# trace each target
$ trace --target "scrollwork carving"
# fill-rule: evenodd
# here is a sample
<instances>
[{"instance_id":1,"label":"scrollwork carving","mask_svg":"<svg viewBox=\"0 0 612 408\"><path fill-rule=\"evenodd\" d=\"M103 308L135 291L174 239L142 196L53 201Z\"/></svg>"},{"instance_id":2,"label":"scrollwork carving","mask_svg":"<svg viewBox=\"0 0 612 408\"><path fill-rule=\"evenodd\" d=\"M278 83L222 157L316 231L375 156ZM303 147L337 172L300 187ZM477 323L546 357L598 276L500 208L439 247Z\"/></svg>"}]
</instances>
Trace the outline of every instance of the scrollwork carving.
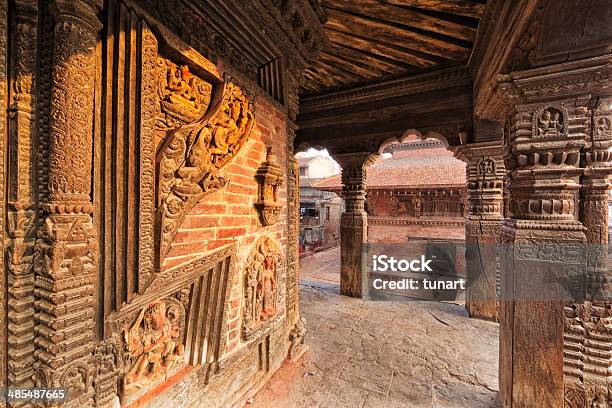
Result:
<instances>
[{"instance_id":1,"label":"scrollwork carving","mask_svg":"<svg viewBox=\"0 0 612 408\"><path fill-rule=\"evenodd\" d=\"M209 119L203 119L180 127L171 134L169 139L162 147L159 153L158 218L158 233L161 258L165 256L176 233L186 214L204 194L216 191L225 186L227 180L217 175L218 171L234 157L246 142L254 125L254 117L247 97L239 87L232 83L226 83L224 96L216 111Z\"/></svg>"}]
</instances>

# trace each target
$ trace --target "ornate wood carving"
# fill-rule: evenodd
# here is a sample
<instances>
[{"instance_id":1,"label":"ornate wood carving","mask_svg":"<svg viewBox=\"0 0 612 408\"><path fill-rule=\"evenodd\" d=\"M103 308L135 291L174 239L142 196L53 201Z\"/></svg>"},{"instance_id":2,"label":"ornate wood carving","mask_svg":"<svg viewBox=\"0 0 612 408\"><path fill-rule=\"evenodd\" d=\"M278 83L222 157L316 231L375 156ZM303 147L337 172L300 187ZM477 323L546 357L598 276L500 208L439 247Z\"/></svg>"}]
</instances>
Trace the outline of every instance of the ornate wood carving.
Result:
<instances>
[{"instance_id":1,"label":"ornate wood carving","mask_svg":"<svg viewBox=\"0 0 612 408\"><path fill-rule=\"evenodd\" d=\"M264 226L269 226L275 224L280 214L282 206L278 201L278 191L282 184L283 180L283 171L277 162L271 146L267 146L266 160L258 169L255 177L258 183L258 200L255 205L259 213L260 221Z\"/></svg>"},{"instance_id":2,"label":"ornate wood carving","mask_svg":"<svg viewBox=\"0 0 612 408\"><path fill-rule=\"evenodd\" d=\"M7 313L6 304L8 295L5 289L7 284L5 274L0 272L0 381L0 387L5 387L7 384L7 336ZM8 138L6 122L6 115L2 114L0 117L0 214L5 214L6 193L6 157L5 153L8 142ZM0 3L0 66L7 67L7 60L8 40L7 36L8 30L8 1L2 0ZM0 70L0 108L3 113L7 108L8 93L7 84L7 74L6 70ZM0 217L0 254L5 254L5 230L6 226L4 217ZM4 256L0 256L0 270L5 271L5 263Z\"/></svg>"},{"instance_id":3,"label":"ornate wood carving","mask_svg":"<svg viewBox=\"0 0 612 408\"><path fill-rule=\"evenodd\" d=\"M142 309L130 327L124 329L125 352L127 356L127 362L128 368L123 380L124 393L130 394L160 379L165 379L172 374L175 367L181 366L184 361L185 344L184 344L186 311L183 304L174 297L168 297L150 304Z\"/></svg>"},{"instance_id":4,"label":"ornate wood carving","mask_svg":"<svg viewBox=\"0 0 612 408\"><path fill-rule=\"evenodd\" d=\"M290 344L288 354L288 359L294 359L299 356L304 348L305 337L306 333L306 322L304 317L300 317L296 322L292 329L290 330L289 337Z\"/></svg>"},{"instance_id":5,"label":"ornate wood carving","mask_svg":"<svg viewBox=\"0 0 612 408\"><path fill-rule=\"evenodd\" d=\"M286 289L287 293L286 300L287 317L288 321L295 321L299 314L298 304L299 278L299 252L298 241L300 224L299 207L300 198L299 189L299 168L298 161L289 153L287 168L287 174L288 184L287 189L288 193L287 200L288 214L287 229L288 233L287 244L287 270ZM292 139L289 137L289 152L293 152Z\"/></svg>"},{"instance_id":6,"label":"ornate wood carving","mask_svg":"<svg viewBox=\"0 0 612 408\"><path fill-rule=\"evenodd\" d=\"M275 317L278 312L279 281L279 275L278 271L282 264L280 245L268 236L262 236L254 245L247 259L244 278L243 325L243 337L249 339L254 336Z\"/></svg>"},{"instance_id":7,"label":"ornate wood carving","mask_svg":"<svg viewBox=\"0 0 612 408\"><path fill-rule=\"evenodd\" d=\"M99 373L97 382L103 390L102 399L110 400L118 381L123 385L118 389L122 405L130 404L170 377L187 364L204 366L207 381L219 371L218 361L224 353L227 337L227 324L230 305L229 290L230 284L235 278L234 258L236 253L236 244L222 246L195 261L161 272L143 294L137 294L131 302L106 318L106 331L108 338L98 345L101 349L98 358L115 369L106 375ZM115 388L110 387L114 377Z\"/></svg>"},{"instance_id":8,"label":"ornate wood carving","mask_svg":"<svg viewBox=\"0 0 612 408\"><path fill-rule=\"evenodd\" d=\"M64 406L87 406L93 404L92 368L89 363L93 351L94 329L94 284L98 253L96 231L91 218L93 206L90 198L93 136L94 93L96 73L95 51L100 24L96 17L97 11L88 3L81 1L56 1L54 9L55 17L51 91L48 182L49 196L43 205L46 215L36 242L34 265L36 272L35 289L38 326L35 351L37 382L40 386L68 389L69 400Z\"/></svg>"},{"instance_id":9,"label":"ornate wood carving","mask_svg":"<svg viewBox=\"0 0 612 408\"><path fill-rule=\"evenodd\" d=\"M13 77L9 111L9 144L14 147L9 150L8 193L9 204L8 213L8 234L10 238L7 254L8 266L8 350L8 364L11 369L8 378L10 387L33 387L34 361L34 271L32 264L36 234L36 199L34 195L36 181L34 157L36 134L36 96L38 87L36 50L37 44L38 11L36 5L28 2L16 1L14 18Z\"/></svg>"},{"instance_id":10,"label":"ornate wood carving","mask_svg":"<svg viewBox=\"0 0 612 408\"><path fill-rule=\"evenodd\" d=\"M160 261L165 256L178 229L188 211L207 193L213 192L223 187L228 181L217 175L218 171L234 157L242 147L249 136L254 124L253 113L246 96L238 86L232 83L226 83L222 101L215 107L210 117L198 117L195 122L184 124L171 133L157 154L159 163L158 204L157 212ZM203 94L197 97L193 95L209 88L199 84L201 80L192 78L185 67L180 70L181 79L177 82L183 84L174 86L176 94L162 109L167 122L168 117L175 118L170 122L174 127L184 119L197 117L196 105L201 106L207 98ZM164 122L162 130L171 124ZM194 97L200 101L195 105Z\"/></svg>"}]
</instances>

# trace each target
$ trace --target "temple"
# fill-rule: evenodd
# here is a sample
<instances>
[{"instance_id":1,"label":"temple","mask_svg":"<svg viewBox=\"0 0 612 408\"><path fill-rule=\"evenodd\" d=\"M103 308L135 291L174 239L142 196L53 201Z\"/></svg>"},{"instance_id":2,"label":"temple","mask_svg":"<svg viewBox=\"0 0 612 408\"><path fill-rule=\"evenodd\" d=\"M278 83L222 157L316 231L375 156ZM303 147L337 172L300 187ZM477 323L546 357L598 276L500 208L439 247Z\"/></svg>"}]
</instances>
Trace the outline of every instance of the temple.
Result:
<instances>
[{"instance_id":1,"label":"temple","mask_svg":"<svg viewBox=\"0 0 612 408\"><path fill-rule=\"evenodd\" d=\"M448 223L449 235L465 238L466 308L470 318L497 322L499 328L498 389L493 390L504 408L599 408L612 406L612 305L608 256L608 207L612 154L612 5L609 1L523 0L192 0L0 0L0 388L67 390L66 398L8 398L9 407L241 407L262 389L279 368L300 362L312 341L323 334L310 331L301 313L299 245L300 225L300 169L296 152L325 148L342 169L336 188L344 201L339 221L339 283L335 302L364 297L364 246L379 230L387 213L398 221L391 226L406 236L424 234L429 220ZM426 177L409 168L401 180L381 180L375 175L395 160L415 161L409 147L419 143L432 170ZM435 174L452 156L465 164L462 176L453 169L451 185L438 186ZM354 381L364 385L375 363L351 363ZM437 344L434 331L413 346ZM470 398L449 406L484 407Z\"/></svg>"}]
</instances>

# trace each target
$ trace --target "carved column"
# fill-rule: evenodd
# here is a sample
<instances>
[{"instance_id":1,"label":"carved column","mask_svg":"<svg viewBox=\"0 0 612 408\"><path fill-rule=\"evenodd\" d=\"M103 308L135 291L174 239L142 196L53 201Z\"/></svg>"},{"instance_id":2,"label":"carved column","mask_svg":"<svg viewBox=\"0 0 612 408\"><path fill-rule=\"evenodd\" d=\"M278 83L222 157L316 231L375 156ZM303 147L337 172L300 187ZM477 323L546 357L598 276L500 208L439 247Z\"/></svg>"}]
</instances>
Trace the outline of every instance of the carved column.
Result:
<instances>
[{"instance_id":1,"label":"carved column","mask_svg":"<svg viewBox=\"0 0 612 408\"><path fill-rule=\"evenodd\" d=\"M564 304L571 294L580 293L584 280L584 259L582 255L585 240L584 229L578 219L576 206L580 184L580 150L586 143L585 136L589 122L587 108L588 97L578 96L543 103L522 98L518 100L507 120L505 135L505 156L510 174L511 185L510 196L513 210L511 219L506 219L502 228L502 242L506 248L501 288L500 339L500 392L504 407L562 407L564 398L563 379L564 359Z\"/></svg>"},{"instance_id":2,"label":"carved column","mask_svg":"<svg viewBox=\"0 0 612 408\"><path fill-rule=\"evenodd\" d=\"M612 330L612 294L610 285L611 275L608 263L608 192L610 185L608 178L612 172L611 162L612 154L609 150L612 145L612 99L602 99L596 98L593 102L587 145L583 152L582 162L583 168L580 208L580 219L585 228L586 242L586 298L583 302L567 303L565 310L565 391L566 407L570 408L586 406L598 407L612 405Z\"/></svg>"},{"instance_id":3,"label":"carved column","mask_svg":"<svg viewBox=\"0 0 612 408\"><path fill-rule=\"evenodd\" d=\"M345 210L341 216L341 294L353 297L362 297L362 267L363 245L367 240L367 214L365 210L366 184L366 168L373 163L377 156L366 151L365 153L356 153L335 155L334 159L339 163L342 169L342 179Z\"/></svg>"},{"instance_id":4,"label":"carved column","mask_svg":"<svg viewBox=\"0 0 612 408\"><path fill-rule=\"evenodd\" d=\"M51 87L48 182L49 194L43 205L45 218L37 239L35 260L36 276L35 285L37 334L35 355L38 385L45 387L69 388L69 400L64 406L93 406L92 371L91 363L94 347L94 286L97 256L97 238L91 215L94 208L90 196L92 161L94 94L96 71L95 53L98 31L100 27L95 8L90 2L79 0L57 0L49 7L54 15L54 33Z\"/></svg>"},{"instance_id":5,"label":"carved column","mask_svg":"<svg viewBox=\"0 0 612 408\"><path fill-rule=\"evenodd\" d=\"M291 65L287 70L286 80L288 108L287 113L287 204L288 219L287 226L288 231L287 248L287 260L286 311L287 315L286 319L290 344L287 357L295 361L308 349L303 346L305 339L305 319L300 317L299 300L299 287L300 271L299 248L300 218L300 189L298 160L294 156L294 143L297 127L295 122L299 106L298 92L299 84L298 78L302 78L301 69Z\"/></svg>"},{"instance_id":6,"label":"carved column","mask_svg":"<svg viewBox=\"0 0 612 408\"><path fill-rule=\"evenodd\" d=\"M0 217L0 255L0 288L0 387L5 387L7 384L7 317L6 303L8 294L6 285L4 253L5 253L5 217ZM5 209L6 197L5 193L6 181L6 157L5 152L8 141L6 127L6 114L8 94L7 83L7 70L3 68L0 72L0 112L4 112L0 116L0 214L5 214ZM0 0L0 67L7 67L7 58L8 40L7 36L8 30L8 0Z\"/></svg>"},{"instance_id":7,"label":"carved column","mask_svg":"<svg viewBox=\"0 0 612 408\"><path fill-rule=\"evenodd\" d=\"M36 49L37 45L37 2L21 0L15 2L13 59L12 82L9 112L10 149L9 154L9 192L8 232L11 239L8 254L8 281L9 293L8 332L9 364L8 382L11 387L33 388L34 316L34 271L32 267L36 228L35 171L33 150L36 146L36 103L37 81L35 75L37 67Z\"/></svg>"},{"instance_id":8,"label":"carved column","mask_svg":"<svg viewBox=\"0 0 612 408\"><path fill-rule=\"evenodd\" d=\"M467 188L466 249L467 288L466 293L466 309L471 317L497 321L498 315L497 283L499 273L497 269L496 248L500 233L503 220L503 179L505 172L501 142L485 142L459 146L455 151L455 156L466 162Z\"/></svg>"}]
</instances>

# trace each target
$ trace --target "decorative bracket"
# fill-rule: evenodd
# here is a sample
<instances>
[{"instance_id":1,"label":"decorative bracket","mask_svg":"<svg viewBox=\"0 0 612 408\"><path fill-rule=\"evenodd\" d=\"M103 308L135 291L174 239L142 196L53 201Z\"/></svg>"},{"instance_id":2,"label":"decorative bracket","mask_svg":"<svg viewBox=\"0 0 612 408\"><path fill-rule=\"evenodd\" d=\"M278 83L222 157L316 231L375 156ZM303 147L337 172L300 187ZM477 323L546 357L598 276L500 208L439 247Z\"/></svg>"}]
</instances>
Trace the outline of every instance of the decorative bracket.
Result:
<instances>
[{"instance_id":1,"label":"decorative bracket","mask_svg":"<svg viewBox=\"0 0 612 408\"><path fill-rule=\"evenodd\" d=\"M259 194L258 192L259 201L254 204L258 210L262 225L267 226L276 224L282 205L278 203L278 190L282 183L283 171L277 162L271 146L267 147L266 160L258 169L255 177L259 185Z\"/></svg>"}]
</instances>

